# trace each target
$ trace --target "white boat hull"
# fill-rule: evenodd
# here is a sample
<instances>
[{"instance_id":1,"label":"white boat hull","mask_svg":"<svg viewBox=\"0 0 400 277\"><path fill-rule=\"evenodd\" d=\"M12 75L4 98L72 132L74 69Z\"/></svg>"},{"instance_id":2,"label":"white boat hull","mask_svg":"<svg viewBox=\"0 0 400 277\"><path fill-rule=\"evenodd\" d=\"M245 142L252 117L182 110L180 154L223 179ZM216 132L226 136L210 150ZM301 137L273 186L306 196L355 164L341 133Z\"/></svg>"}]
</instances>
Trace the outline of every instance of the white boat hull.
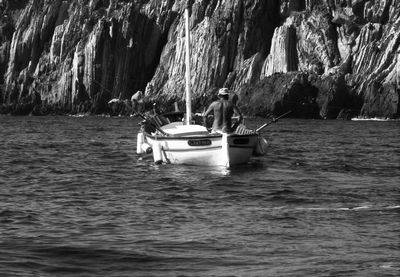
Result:
<instances>
[{"instance_id":1,"label":"white boat hull","mask_svg":"<svg viewBox=\"0 0 400 277\"><path fill-rule=\"evenodd\" d=\"M208 166L221 166L228 167L247 163L252 155L257 144L258 138L258 134L245 135L213 134L197 136L154 136L144 133L144 143L148 143L153 148L153 155L155 162L161 162L175 164L182 164Z\"/></svg>"}]
</instances>

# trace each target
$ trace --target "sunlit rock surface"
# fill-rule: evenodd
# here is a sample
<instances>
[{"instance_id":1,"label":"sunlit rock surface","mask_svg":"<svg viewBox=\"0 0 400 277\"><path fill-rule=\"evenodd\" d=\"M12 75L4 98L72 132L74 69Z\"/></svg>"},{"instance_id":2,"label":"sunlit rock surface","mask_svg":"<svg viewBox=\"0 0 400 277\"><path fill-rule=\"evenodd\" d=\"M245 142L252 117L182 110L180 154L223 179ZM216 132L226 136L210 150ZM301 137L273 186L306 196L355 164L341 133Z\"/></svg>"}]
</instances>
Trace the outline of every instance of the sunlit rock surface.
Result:
<instances>
[{"instance_id":1,"label":"sunlit rock surface","mask_svg":"<svg viewBox=\"0 0 400 277\"><path fill-rule=\"evenodd\" d=\"M212 100L219 87L227 86L239 94L239 105L246 113L264 115L292 110L292 116L312 118L349 118L354 116L399 117L400 51L400 2L389 0L270 0L189 0L191 39L191 82L194 110L200 110ZM0 112L16 114L83 113L117 113L115 107L107 104L112 98L127 102L136 90L146 91L147 106L151 108L154 101L161 111L173 110L173 101L184 107L185 67L184 1L151 0L147 1L85 0L64 1L60 0L22 0L8 1L0 0Z\"/></svg>"}]
</instances>

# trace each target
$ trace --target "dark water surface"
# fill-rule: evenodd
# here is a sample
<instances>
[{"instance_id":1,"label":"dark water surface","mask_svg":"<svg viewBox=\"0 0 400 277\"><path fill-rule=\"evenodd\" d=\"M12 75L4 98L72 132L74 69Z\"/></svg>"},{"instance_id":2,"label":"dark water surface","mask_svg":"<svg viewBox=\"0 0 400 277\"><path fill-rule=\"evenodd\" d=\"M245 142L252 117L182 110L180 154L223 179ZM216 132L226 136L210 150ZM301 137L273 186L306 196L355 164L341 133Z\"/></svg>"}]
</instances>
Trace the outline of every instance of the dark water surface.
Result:
<instances>
[{"instance_id":1,"label":"dark water surface","mask_svg":"<svg viewBox=\"0 0 400 277\"><path fill-rule=\"evenodd\" d=\"M141 159L135 154L138 119L94 117L4 117L0 118L0 276L400 276L400 122L365 122L298 120L285 119L267 128L264 134L270 143L268 156L254 159L246 166L230 169L188 166L154 165L150 158ZM264 122L250 119L247 123L255 127Z\"/></svg>"}]
</instances>

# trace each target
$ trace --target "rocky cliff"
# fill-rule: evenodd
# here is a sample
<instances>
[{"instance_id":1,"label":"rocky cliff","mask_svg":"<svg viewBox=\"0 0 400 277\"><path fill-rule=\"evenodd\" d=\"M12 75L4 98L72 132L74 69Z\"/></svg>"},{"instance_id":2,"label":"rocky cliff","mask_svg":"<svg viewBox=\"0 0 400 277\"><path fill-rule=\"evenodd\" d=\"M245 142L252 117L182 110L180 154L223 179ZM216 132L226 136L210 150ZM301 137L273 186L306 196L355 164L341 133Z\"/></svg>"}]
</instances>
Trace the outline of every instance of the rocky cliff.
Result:
<instances>
[{"instance_id":1,"label":"rocky cliff","mask_svg":"<svg viewBox=\"0 0 400 277\"><path fill-rule=\"evenodd\" d=\"M355 115L389 117L399 117L400 65L400 1L389 0L189 0L191 37L191 82L195 109L201 109L213 98L218 87L227 86L238 93L240 106L246 113L263 115L293 110L292 116L319 118L347 118ZM0 99L1 113L21 114L74 113L118 113L119 109L107 104L112 98L119 98L121 103L138 90L146 90L147 103L157 102L162 110L172 109L172 103L176 101L183 107L184 95L184 9L187 1L161 0L70 0L18 0L8 1L0 0Z\"/></svg>"}]
</instances>

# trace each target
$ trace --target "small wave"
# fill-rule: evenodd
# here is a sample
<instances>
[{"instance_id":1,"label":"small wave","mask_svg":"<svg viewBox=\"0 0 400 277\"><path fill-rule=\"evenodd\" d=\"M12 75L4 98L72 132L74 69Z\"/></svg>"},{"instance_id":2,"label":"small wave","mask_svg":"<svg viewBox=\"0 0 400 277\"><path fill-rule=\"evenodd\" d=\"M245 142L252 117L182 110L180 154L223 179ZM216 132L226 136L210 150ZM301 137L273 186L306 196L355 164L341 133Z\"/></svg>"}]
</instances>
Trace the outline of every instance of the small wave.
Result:
<instances>
[{"instance_id":1,"label":"small wave","mask_svg":"<svg viewBox=\"0 0 400 277\"><path fill-rule=\"evenodd\" d=\"M39 215L35 212L31 211L3 210L4 211L0 211L0 222L3 223L27 223L31 224L37 221Z\"/></svg>"},{"instance_id":2,"label":"small wave","mask_svg":"<svg viewBox=\"0 0 400 277\"><path fill-rule=\"evenodd\" d=\"M353 211L372 210L389 210L400 209L400 205L388 206L384 206L364 205L360 205L362 206L346 207L302 207L296 208L296 210L300 210L317 211Z\"/></svg>"},{"instance_id":3,"label":"small wave","mask_svg":"<svg viewBox=\"0 0 400 277\"><path fill-rule=\"evenodd\" d=\"M8 217L12 216L17 212L15 211L7 210L3 210L1 211L0 212L0 218L3 217Z\"/></svg>"},{"instance_id":4,"label":"small wave","mask_svg":"<svg viewBox=\"0 0 400 277\"><path fill-rule=\"evenodd\" d=\"M392 262L388 262L383 264L380 266L380 268L388 270L400 270L400 264Z\"/></svg>"},{"instance_id":5,"label":"small wave","mask_svg":"<svg viewBox=\"0 0 400 277\"><path fill-rule=\"evenodd\" d=\"M30 165L31 163L32 162L26 159L22 159L22 158L20 159L14 159L9 161L9 164L14 165Z\"/></svg>"},{"instance_id":6,"label":"small wave","mask_svg":"<svg viewBox=\"0 0 400 277\"><path fill-rule=\"evenodd\" d=\"M51 142L49 143L40 143L36 146L39 148L44 149L63 149L66 145L67 147L67 142Z\"/></svg>"},{"instance_id":7,"label":"small wave","mask_svg":"<svg viewBox=\"0 0 400 277\"><path fill-rule=\"evenodd\" d=\"M387 118L375 117L371 118L365 117L355 117L350 119L353 121L397 121L400 119Z\"/></svg>"},{"instance_id":8,"label":"small wave","mask_svg":"<svg viewBox=\"0 0 400 277\"><path fill-rule=\"evenodd\" d=\"M298 218L291 216L273 216L269 215L268 218L268 220L275 221L297 221L298 219Z\"/></svg>"},{"instance_id":9,"label":"small wave","mask_svg":"<svg viewBox=\"0 0 400 277\"><path fill-rule=\"evenodd\" d=\"M109 146L105 143L100 141L91 140L89 143L89 145L99 147L104 147Z\"/></svg>"},{"instance_id":10,"label":"small wave","mask_svg":"<svg viewBox=\"0 0 400 277\"><path fill-rule=\"evenodd\" d=\"M39 256L46 257L51 257L66 260L71 260L76 261L76 259L85 260L89 263L92 261L98 263L99 261L119 263L129 263L133 265L143 263L158 262L163 261L170 258L157 255L147 254L134 251L101 248L89 246L56 245L52 246L38 246L30 250Z\"/></svg>"},{"instance_id":11,"label":"small wave","mask_svg":"<svg viewBox=\"0 0 400 277\"><path fill-rule=\"evenodd\" d=\"M103 160L110 160L117 159L119 161L131 161L131 159L129 155L125 153L116 151L113 152L105 153L99 156L100 159Z\"/></svg>"},{"instance_id":12,"label":"small wave","mask_svg":"<svg viewBox=\"0 0 400 277\"><path fill-rule=\"evenodd\" d=\"M68 114L69 117L76 117L74 118L86 117L90 116L90 113L80 113L76 114Z\"/></svg>"},{"instance_id":13,"label":"small wave","mask_svg":"<svg viewBox=\"0 0 400 277\"><path fill-rule=\"evenodd\" d=\"M348 210L356 210L354 211L361 210L388 210L399 209L400 207L399 205L389 206L382 206L366 205L362 205L364 206L360 206L352 207L348 208Z\"/></svg>"},{"instance_id":14,"label":"small wave","mask_svg":"<svg viewBox=\"0 0 400 277\"><path fill-rule=\"evenodd\" d=\"M116 139L121 140L126 140L130 142L131 142L132 138L132 136L128 135L122 135L120 136Z\"/></svg>"},{"instance_id":15,"label":"small wave","mask_svg":"<svg viewBox=\"0 0 400 277\"><path fill-rule=\"evenodd\" d=\"M292 194L296 193L292 190L288 189L281 189L283 190L274 191L276 192L271 192L270 195L283 195Z\"/></svg>"},{"instance_id":16,"label":"small wave","mask_svg":"<svg viewBox=\"0 0 400 277\"><path fill-rule=\"evenodd\" d=\"M108 130L104 127L94 127L92 130L92 131L97 132L103 132Z\"/></svg>"},{"instance_id":17,"label":"small wave","mask_svg":"<svg viewBox=\"0 0 400 277\"><path fill-rule=\"evenodd\" d=\"M385 208L387 209L400 209L400 205L397 205L393 206L389 206Z\"/></svg>"},{"instance_id":18,"label":"small wave","mask_svg":"<svg viewBox=\"0 0 400 277\"><path fill-rule=\"evenodd\" d=\"M339 208L336 210L362 210L369 209L373 206L367 205L362 205L364 206L350 207Z\"/></svg>"},{"instance_id":19,"label":"small wave","mask_svg":"<svg viewBox=\"0 0 400 277\"><path fill-rule=\"evenodd\" d=\"M155 191L162 192L179 192L183 191L182 187L176 186L170 186L166 187L162 186L164 187L157 187L156 186ZM173 181L171 180L167 180L163 183L171 182L169 183L173 183Z\"/></svg>"},{"instance_id":20,"label":"small wave","mask_svg":"<svg viewBox=\"0 0 400 277\"><path fill-rule=\"evenodd\" d=\"M7 260L1 263L8 270L18 271L22 273L27 272L33 268L40 268L41 272L55 274L53 276L77 274L80 276L107 276L106 272L110 273L121 268L130 271L135 271L140 267L146 268L150 264L160 265L168 262L171 258L156 254L148 254L135 251L120 250L118 249L113 250L105 248L89 246L56 245L42 246L33 243L29 243L29 247L25 244L13 245L11 254L14 255L22 254L28 257L23 262ZM9 249L11 245L1 245L3 249ZM5 269L1 268L0 274Z\"/></svg>"}]
</instances>

